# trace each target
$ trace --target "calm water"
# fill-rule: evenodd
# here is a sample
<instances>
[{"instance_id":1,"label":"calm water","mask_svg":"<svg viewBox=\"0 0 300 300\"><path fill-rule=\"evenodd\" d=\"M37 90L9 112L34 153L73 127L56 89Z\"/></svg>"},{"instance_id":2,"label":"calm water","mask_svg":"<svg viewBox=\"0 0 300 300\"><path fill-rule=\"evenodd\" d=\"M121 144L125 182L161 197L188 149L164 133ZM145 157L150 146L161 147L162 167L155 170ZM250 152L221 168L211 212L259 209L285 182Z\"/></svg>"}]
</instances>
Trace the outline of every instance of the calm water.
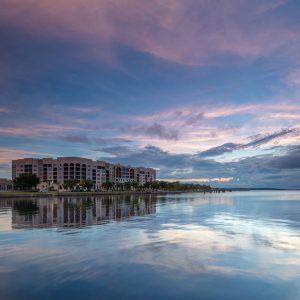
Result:
<instances>
[{"instance_id":1,"label":"calm water","mask_svg":"<svg viewBox=\"0 0 300 300\"><path fill-rule=\"evenodd\" d=\"M196 299L300 299L300 192L237 192L222 194L177 194L158 196L71 197L28 199L0 199L0 299Z\"/></svg>"}]
</instances>

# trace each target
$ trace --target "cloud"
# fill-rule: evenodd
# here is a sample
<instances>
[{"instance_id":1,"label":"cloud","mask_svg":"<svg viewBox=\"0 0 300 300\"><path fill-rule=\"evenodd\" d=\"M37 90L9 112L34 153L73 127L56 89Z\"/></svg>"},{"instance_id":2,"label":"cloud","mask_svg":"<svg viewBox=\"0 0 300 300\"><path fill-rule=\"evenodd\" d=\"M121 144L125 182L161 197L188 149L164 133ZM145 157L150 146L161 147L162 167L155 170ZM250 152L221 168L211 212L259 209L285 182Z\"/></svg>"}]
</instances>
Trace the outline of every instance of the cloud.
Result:
<instances>
[{"instance_id":1,"label":"cloud","mask_svg":"<svg viewBox=\"0 0 300 300\"><path fill-rule=\"evenodd\" d=\"M267 118L270 119L276 114L282 114L295 113L295 111L300 111L300 106L297 100L286 101L281 100L271 103L265 102L267 103L254 102L250 104L237 104L233 105L230 103L225 103L222 105L216 105L218 99L212 100L207 103L204 101L199 101L199 103L178 107L167 110L163 110L152 114L137 116L133 117L133 120L141 122L157 122L164 123L173 121L173 124L188 125L193 125L202 121L209 121L214 119L238 116L247 114L253 117Z\"/></svg>"},{"instance_id":2,"label":"cloud","mask_svg":"<svg viewBox=\"0 0 300 300\"><path fill-rule=\"evenodd\" d=\"M238 115L242 113L249 113L254 114L261 108L262 104L242 105L237 105L233 106L229 105L218 107L212 103L207 104L199 104L191 105L183 107L178 107L174 109L167 110L152 114L139 116L135 117L136 120L142 122L144 121L149 122L163 122L172 120L183 125L193 125L198 123L206 119L213 119ZM265 105L262 106L265 108Z\"/></svg>"},{"instance_id":3,"label":"cloud","mask_svg":"<svg viewBox=\"0 0 300 300\"><path fill-rule=\"evenodd\" d=\"M151 137L155 137L160 139L171 140L178 140L179 136L179 131L175 129L168 129L164 126L158 123L155 123L149 126L143 126L132 128L123 129L124 132L128 132L133 134L135 135L139 135Z\"/></svg>"},{"instance_id":4,"label":"cloud","mask_svg":"<svg viewBox=\"0 0 300 300\"><path fill-rule=\"evenodd\" d=\"M3 107L0 107L0 113L6 113L11 112L11 109Z\"/></svg>"},{"instance_id":5,"label":"cloud","mask_svg":"<svg viewBox=\"0 0 300 300\"><path fill-rule=\"evenodd\" d=\"M294 146L296 147L291 147L293 148L289 150L288 153L282 156L278 156L271 159L269 163L270 166L281 169L300 169L300 146Z\"/></svg>"},{"instance_id":6,"label":"cloud","mask_svg":"<svg viewBox=\"0 0 300 300\"><path fill-rule=\"evenodd\" d=\"M297 87L300 87L300 69L295 69L291 71L290 71L289 75L288 73L287 81L289 85Z\"/></svg>"},{"instance_id":7,"label":"cloud","mask_svg":"<svg viewBox=\"0 0 300 300\"><path fill-rule=\"evenodd\" d=\"M135 153L135 151L128 147L123 145L119 145L117 146L109 146L98 148L93 149L93 151L98 151L110 154L116 157L118 157L126 155L130 155Z\"/></svg>"},{"instance_id":8,"label":"cloud","mask_svg":"<svg viewBox=\"0 0 300 300\"><path fill-rule=\"evenodd\" d=\"M102 110L96 107L71 107L70 109L76 112L87 113L94 113L99 112Z\"/></svg>"},{"instance_id":9,"label":"cloud","mask_svg":"<svg viewBox=\"0 0 300 300\"><path fill-rule=\"evenodd\" d=\"M156 147L150 145L143 148L129 148L129 147L114 149L109 149L115 156L108 159L114 163L118 162L137 166L142 165L156 168L158 171L157 175L160 180L168 180L190 182L210 182L211 186L220 187L262 187L299 188L299 171L297 171L298 163L300 155L299 148L294 149L286 156L282 157L278 155L258 155L251 157L242 158L228 162L218 162L211 158L201 156L201 153L197 154L174 154ZM97 150L103 152L102 148ZM284 151L287 151L287 146Z\"/></svg>"},{"instance_id":10,"label":"cloud","mask_svg":"<svg viewBox=\"0 0 300 300\"><path fill-rule=\"evenodd\" d=\"M133 143L133 141L132 140L118 137L109 138L97 137L92 140L97 144L98 144L102 146L116 146L121 144L125 144L127 145Z\"/></svg>"},{"instance_id":11,"label":"cloud","mask_svg":"<svg viewBox=\"0 0 300 300\"><path fill-rule=\"evenodd\" d=\"M44 124L36 124L34 125L29 125L22 127L0 127L0 135L19 136L29 136L33 138L36 137L42 137L46 135L52 135L53 133L57 133L75 131L81 131L82 129L78 127L75 127L66 125Z\"/></svg>"},{"instance_id":12,"label":"cloud","mask_svg":"<svg viewBox=\"0 0 300 300\"><path fill-rule=\"evenodd\" d=\"M242 144L228 143L227 143L220 146L214 147L200 153L200 154L202 157L206 157L222 155L226 153L231 152L238 149L242 149L240 148L244 146Z\"/></svg>"},{"instance_id":13,"label":"cloud","mask_svg":"<svg viewBox=\"0 0 300 300\"><path fill-rule=\"evenodd\" d=\"M27 30L32 34L45 37L69 40L79 39L92 42L94 46L100 50L102 40L111 45L105 52L111 52L114 43L121 43L161 58L183 64L191 65L216 64L214 57L219 55L228 56L232 55L242 58L255 58L269 54L291 43L299 42L298 28L282 21L285 16L278 16L275 20L270 13L276 9L280 9L286 2L274 0L259 1L235 0L231 1L155 0L150 2L145 0L104 1L92 0L87 2L83 0L73 1L59 1L47 0L13 1L7 0L3 2L0 14L0 20L4 23ZM104 51L94 51L94 55L102 56Z\"/></svg>"},{"instance_id":14,"label":"cloud","mask_svg":"<svg viewBox=\"0 0 300 300\"><path fill-rule=\"evenodd\" d=\"M271 2L267 1L263 2L261 2L260 6L257 11L260 14L264 14L280 7L283 6L288 3L289 0L275 0Z\"/></svg>"},{"instance_id":15,"label":"cloud","mask_svg":"<svg viewBox=\"0 0 300 300\"><path fill-rule=\"evenodd\" d=\"M291 133L295 133L296 131L295 127L290 129L284 129L278 132L277 132L267 135L262 136L255 139L249 143L244 145L243 144L243 148L253 147L257 147L267 143L273 140L287 135Z\"/></svg>"},{"instance_id":16,"label":"cloud","mask_svg":"<svg viewBox=\"0 0 300 300\"><path fill-rule=\"evenodd\" d=\"M20 158L36 156L40 156L40 155L44 156L49 155L51 154L45 152L41 152L23 149L9 148L0 148L0 163L3 164L10 164L12 160Z\"/></svg>"},{"instance_id":17,"label":"cloud","mask_svg":"<svg viewBox=\"0 0 300 300\"><path fill-rule=\"evenodd\" d=\"M254 139L251 142L243 144L229 143L223 144L223 145L211 148L205 151L200 152L199 155L202 157L212 157L222 155L228 153L230 153L236 150L246 149L249 148L253 147L255 148L261 146L270 142L274 140L296 132L297 131L294 127L290 129L282 129L281 131L270 134L264 135L256 135Z\"/></svg>"},{"instance_id":18,"label":"cloud","mask_svg":"<svg viewBox=\"0 0 300 300\"><path fill-rule=\"evenodd\" d=\"M276 114L272 114L271 117L272 119L285 120L295 121L300 120L300 114L298 113L274 113Z\"/></svg>"},{"instance_id":19,"label":"cloud","mask_svg":"<svg viewBox=\"0 0 300 300\"><path fill-rule=\"evenodd\" d=\"M60 137L61 140L69 142L76 143L89 144L90 142L89 138L85 135L68 135Z\"/></svg>"}]
</instances>

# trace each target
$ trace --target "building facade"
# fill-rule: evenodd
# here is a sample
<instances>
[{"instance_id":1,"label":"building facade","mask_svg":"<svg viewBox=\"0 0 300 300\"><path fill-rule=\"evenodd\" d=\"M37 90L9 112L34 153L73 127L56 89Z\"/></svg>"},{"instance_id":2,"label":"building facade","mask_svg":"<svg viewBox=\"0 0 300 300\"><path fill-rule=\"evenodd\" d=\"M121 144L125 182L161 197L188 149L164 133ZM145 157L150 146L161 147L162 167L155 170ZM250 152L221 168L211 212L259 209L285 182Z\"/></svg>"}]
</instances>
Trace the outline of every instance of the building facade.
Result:
<instances>
[{"instance_id":1,"label":"building facade","mask_svg":"<svg viewBox=\"0 0 300 300\"><path fill-rule=\"evenodd\" d=\"M27 158L15 160L12 161L12 180L22 174L36 174L41 183L44 182L50 184L62 184L67 180L72 180L72 179L80 181L85 179L89 179L93 181L95 189L101 189L103 183L106 182L120 183L131 182L138 182L141 187L147 182L151 182L156 180L156 170L152 168L126 166L118 164L113 164L103 161L96 161L89 159L77 157L58 157L57 159L51 158L44 158L40 159L34 158Z\"/></svg>"}]
</instances>

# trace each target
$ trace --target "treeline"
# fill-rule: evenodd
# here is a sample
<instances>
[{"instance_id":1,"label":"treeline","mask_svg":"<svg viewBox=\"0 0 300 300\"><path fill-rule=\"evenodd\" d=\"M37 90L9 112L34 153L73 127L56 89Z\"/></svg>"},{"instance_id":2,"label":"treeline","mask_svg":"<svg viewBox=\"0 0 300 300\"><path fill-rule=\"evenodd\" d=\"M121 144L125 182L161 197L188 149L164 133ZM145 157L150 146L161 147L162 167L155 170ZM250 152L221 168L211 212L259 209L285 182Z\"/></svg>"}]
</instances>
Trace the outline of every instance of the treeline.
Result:
<instances>
[{"instance_id":1,"label":"treeline","mask_svg":"<svg viewBox=\"0 0 300 300\"><path fill-rule=\"evenodd\" d=\"M34 187L35 189L39 183L40 182L38 176L37 178L36 174L20 174L18 178L17 176L13 181L14 187L14 189L23 190L30 190Z\"/></svg>"},{"instance_id":2,"label":"treeline","mask_svg":"<svg viewBox=\"0 0 300 300\"><path fill-rule=\"evenodd\" d=\"M178 181L174 182L160 181L156 180L158 181L148 182L141 186L138 182L133 181L133 182L118 183L108 182L104 182L101 187L105 190L116 190L120 191L121 190L128 191L133 190L138 191L142 190L165 191L206 191L208 192L212 190L210 186L206 185L195 184L181 183Z\"/></svg>"},{"instance_id":3,"label":"treeline","mask_svg":"<svg viewBox=\"0 0 300 300\"><path fill-rule=\"evenodd\" d=\"M149 182L145 183L144 188L149 189L167 191L211 191L211 187L207 185L196 184L184 183L179 182L181 181L171 182L163 181L159 181Z\"/></svg>"},{"instance_id":4,"label":"treeline","mask_svg":"<svg viewBox=\"0 0 300 300\"><path fill-rule=\"evenodd\" d=\"M212 191L211 187L207 185L196 184L182 183L178 181L174 182L170 182L159 180L151 182L148 182L143 185L141 185L136 181L120 183L108 182L104 182L101 187L101 190L112 191L143 191L147 190L158 191L205 191L209 192ZM29 190L33 188L36 188L39 183L39 178L34 174L29 175L21 174L20 176L14 179L14 188L21 190ZM66 180L62 186L65 189L72 191L89 191L94 188L94 184L92 180L88 179L79 181L79 180L72 179L70 180Z\"/></svg>"},{"instance_id":5,"label":"treeline","mask_svg":"<svg viewBox=\"0 0 300 300\"><path fill-rule=\"evenodd\" d=\"M89 191L93 188L94 184L92 180L88 179L81 180L81 181L73 179L69 180L65 180L63 186L65 189L74 190L84 190Z\"/></svg>"}]
</instances>

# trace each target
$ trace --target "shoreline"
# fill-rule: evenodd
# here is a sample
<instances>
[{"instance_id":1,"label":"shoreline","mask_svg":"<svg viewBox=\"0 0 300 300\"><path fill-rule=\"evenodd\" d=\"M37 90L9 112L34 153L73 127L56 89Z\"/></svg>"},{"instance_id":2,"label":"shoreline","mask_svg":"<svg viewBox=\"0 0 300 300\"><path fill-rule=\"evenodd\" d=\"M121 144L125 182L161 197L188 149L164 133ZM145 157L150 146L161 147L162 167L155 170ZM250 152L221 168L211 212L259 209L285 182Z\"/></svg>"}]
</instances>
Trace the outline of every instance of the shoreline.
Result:
<instances>
[{"instance_id":1,"label":"shoreline","mask_svg":"<svg viewBox=\"0 0 300 300\"><path fill-rule=\"evenodd\" d=\"M234 188L232 189L213 189L209 191L199 190L182 190L174 191L170 190L166 191L161 190L149 191L151 190L143 191L115 191L77 192L68 192L70 191L62 192L55 191L51 192L37 192L15 191L0 191L0 199L3 198L39 197L49 197L72 196L102 196L125 195L159 195L170 194L193 193L217 193L238 192L261 191L300 191L299 189L276 189L268 188L264 189L258 188L242 188L238 189Z\"/></svg>"},{"instance_id":2,"label":"shoreline","mask_svg":"<svg viewBox=\"0 0 300 300\"><path fill-rule=\"evenodd\" d=\"M182 190L184 191L112 191L90 192L40 192L8 191L0 192L0 198L4 198L27 197L48 197L69 196L101 196L124 195L156 195L162 194L190 193L215 193L215 191L196 191L194 190L190 191L186 191Z\"/></svg>"}]
</instances>

